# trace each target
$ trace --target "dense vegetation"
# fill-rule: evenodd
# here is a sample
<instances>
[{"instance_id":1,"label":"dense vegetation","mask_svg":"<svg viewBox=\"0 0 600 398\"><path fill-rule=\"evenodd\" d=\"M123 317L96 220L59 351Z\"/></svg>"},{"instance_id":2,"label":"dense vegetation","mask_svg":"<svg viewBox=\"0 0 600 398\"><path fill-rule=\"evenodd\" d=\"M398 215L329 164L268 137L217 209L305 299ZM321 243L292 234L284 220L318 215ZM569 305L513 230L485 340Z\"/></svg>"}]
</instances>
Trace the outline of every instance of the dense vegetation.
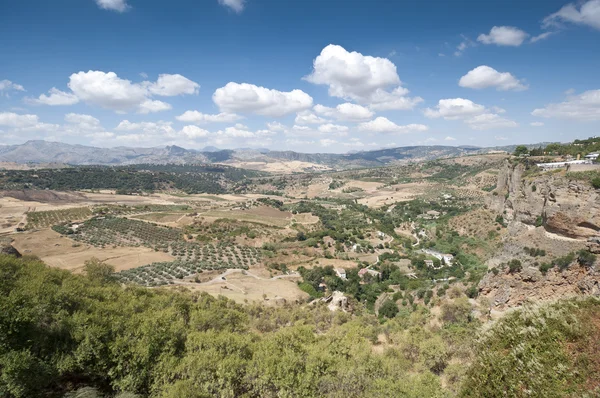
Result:
<instances>
[{"instance_id":1,"label":"dense vegetation","mask_svg":"<svg viewBox=\"0 0 600 398\"><path fill-rule=\"evenodd\" d=\"M0 176L0 186L6 189L17 189L30 188L60 190L64 191L73 190L89 190L112 189L116 190L120 193L131 193L152 192L156 190L172 189L181 191L189 194L200 193L223 193L228 190L243 189L247 183L246 179L263 175L264 173L224 166L202 165L137 165L133 166L108 167L100 166L80 166L71 168L31 170L17 170L1 171Z\"/></svg>"},{"instance_id":2,"label":"dense vegetation","mask_svg":"<svg viewBox=\"0 0 600 398\"><path fill-rule=\"evenodd\" d=\"M553 143L549 144L543 148L541 147L532 149L529 153L533 156L554 155L572 155L570 156L584 155L591 153L600 151L600 138L596 137L590 137L590 138L581 140L577 139L572 142L563 144L559 143Z\"/></svg>"},{"instance_id":3,"label":"dense vegetation","mask_svg":"<svg viewBox=\"0 0 600 398\"><path fill-rule=\"evenodd\" d=\"M500 396L513 397L588 397L597 396L600 392L600 362L598 354L598 340L600 336L600 302L596 297L578 300L572 300L528 308L508 314L496 325L484 334L476 348L477 356L473 365L467 374L461 395L465 397L496 397Z\"/></svg>"},{"instance_id":4,"label":"dense vegetation","mask_svg":"<svg viewBox=\"0 0 600 398\"><path fill-rule=\"evenodd\" d=\"M381 307L382 320L356 310L357 315L330 311L321 305L269 308L258 304L238 305L226 299L182 291L122 287L112 282L111 274L98 263L87 263L84 276L48 268L37 260L0 255L0 381L0 396L10 398L33 397L145 397L449 397L594 397L600 387L600 364L598 353L600 302L597 298L574 299L512 312L482 333L476 346L472 340L479 323L471 320L469 303L455 291L441 306L440 325L423 306L413 312L391 305L389 298Z\"/></svg>"},{"instance_id":5,"label":"dense vegetation","mask_svg":"<svg viewBox=\"0 0 600 398\"><path fill-rule=\"evenodd\" d=\"M477 324L457 314L442 329L429 327L430 314L424 309L411 313L404 311L383 325L370 315L351 316L342 312L334 313L322 306L269 308L259 305L240 306L226 299L183 291L151 290L133 287L124 288L109 281L111 276L92 263L86 266L87 277L49 268L34 260L0 256L0 387L0 396L10 398L46 396L59 398L69 391L79 390L86 397L111 396L121 393L158 397L437 397L453 395L470 355L470 337ZM388 342L376 350L378 336L383 334ZM447 389L441 388L442 375L448 376Z\"/></svg>"}]
</instances>

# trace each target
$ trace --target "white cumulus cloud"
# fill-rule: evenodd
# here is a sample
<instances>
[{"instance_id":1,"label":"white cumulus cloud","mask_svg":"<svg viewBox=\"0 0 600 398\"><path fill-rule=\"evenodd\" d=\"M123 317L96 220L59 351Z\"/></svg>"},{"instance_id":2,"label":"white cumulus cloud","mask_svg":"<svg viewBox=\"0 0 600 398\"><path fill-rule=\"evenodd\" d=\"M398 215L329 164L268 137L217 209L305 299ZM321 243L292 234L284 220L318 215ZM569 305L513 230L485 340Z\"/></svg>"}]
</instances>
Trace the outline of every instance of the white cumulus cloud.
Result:
<instances>
[{"instance_id":1,"label":"white cumulus cloud","mask_svg":"<svg viewBox=\"0 0 600 398\"><path fill-rule=\"evenodd\" d=\"M5 79L6 80L0 80L0 94L4 92L7 96L9 91L25 91L24 87L21 85Z\"/></svg>"},{"instance_id":2,"label":"white cumulus cloud","mask_svg":"<svg viewBox=\"0 0 600 398\"><path fill-rule=\"evenodd\" d=\"M482 114L474 116L463 121L470 127L475 130L484 130L502 128L511 128L519 126L515 121L508 119L504 118L497 114L487 113Z\"/></svg>"},{"instance_id":3,"label":"white cumulus cloud","mask_svg":"<svg viewBox=\"0 0 600 398\"><path fill-rule=\"evenodd\" d=\"M535 127L539 127L544 126L544 123L542 122L534 122L530 123L530 126Z\"/></svg>"},{"instance_id":4,"label":"white cumulus cloud","mask_svg":"<svg viewBox=\"0 0 600 398\"><path fill-rule=\"evenodd\" d=\"M349 52L341 46L330 44L323 49L313 62L313 72L304 78L311 83L328 86L329 95L369 105L374 109L380 110L403 109L411 109L417 103L423 100L419 98L405 98L409 91L400 86L401 82L396 67L389 59L364 55L358 52Z\"/></svg>"},{"instance_id":5,"label":"white cumulus cloud","mask_svg":"<svg viewBox=\"0 0 600 398\"><path fill-rule=\"evenodd\" d=\"M325 134L331 134L341 136L345 136L349 130L348 126L338 125L337 125L329 123L327 124L323 124L318 127L318 131Z\"/></svg>"},{"instance_id":6,"label":"white cumulus cloud","mask_svg":"<svg viewBox=\"0 0 600 398\"><path fill-rule=\"evenodd\" d=\"M462 87L477 89L481 89L493 87L500 91L505 91L509 90L518 91L526 90L528 86L508 72L499 72L493 68L486 65L481 65L470 71L459 80L459 85Z\"/></svg>"},{"instance_id":7,"label":"white cumulus cloud","mask_svg":"<svg viewBox=\"0 0 600 398\"><path fill-rule=\"evenodd\" d=\"M189 139L202 138L207 137L210 133L207 131L196 126L192 125L188 125L183 127L180 133L184 136Z\"/></svg>"},{"instance_id":8,"label":"white cumulus cloud","mask_svg":"<svg viewBox=\"0 0 600 398\"><path fill-rule=\"evenodd\" d=\"M504 109L496 107L489 109L482 105L475 103L470 100L461 98L441 99L435 108L427 108L424 112L425 116L431 118L442 118L446 120L461 120L471 128L475 130L484 130L498 128L509 128L519 126L515 121L500 116L499 113L505 113Z\"/></svg>"},{"instance_id":9,"label":"white cumulus cloud","mask_svg":"<svg viewBox=\"0 0 600 398\"><path fill-rule=\"evenodd\" d=\"M529 34L522 30L515 27L507 26L495 26L491 29L489 34L480 34L477 39L480 42L486 44L495 44L501 46L520 46L525 41Z\"/></svg>"},{"instance_id":10,"label":"white cumulus cloud","mask_svg":"<svg viewBox=\"0 0 600 398\"><path fill-rule=\"evenodd\" d=\"M101 125L100 120L90 115L84 114L80 114L70 113L66 114L64 119L67 124L68 122L70 128L76 128L82 132L92 132L104 130Z\"/></svg>"},{"instance_id":11,"label":"white cumulus cloud","mask_svg":"<svg viewBox=\"0 0 600 398\"><path fill-rule=\"evenodd\" d=\"M189 95L198 93L200 86L199 84L179 74L160 74L156 82L150 84L148 88L150 93L159 96L175 96L187 94Z\"/></svg>"},{"instance_id":12,"label":"white cumulus cloud","mask_svg":"<svg viewBox=\"0 0 600 398\"><path fill-rule=\"evenodd\" d=\"M586 25L596 29L600 30L600 0L591 0L584 2L574 3L570 3L564 6L558 11L546 17L543 21L543 25L547 27L559 25L564 22L582 25Z\"/></svg>"},{"instance_id":13,"label":"white cumulus cloud","mask_svg":"<svg viewBox=\"0 0 600 398\"><path fill-rule=\"evenodd\" d=\"M320 145L324 147L328 147L332 145L337 143L337 141L336 140L328 139L320 139L319 141Z\"/></svg>"},{"instance_id":14,"label":"white cumulus cloud","mask_svg":"<svg viewBox=\"0 0 600 398\"><path fill-rule=\"evenodd\" d=\"M124 12L126 11L131 7L128 5L126 0L95 0L95 1L100 8L119 12Z\"/></svg>"},{"instance_id":15,"label":"white cumulus cloud","mask_svg":"<svg viewBox=\"0 0 600 398\"><path fill-rule=\"evenodd\" d=\"M55 106L64 106L71 105L75 104L79 102L79 98L75 95L71 93L64 92L55 88L49 89L49 95L42 94L36 99L32 99L30 98L26 99L27 102L33 104Z\"/></svg>"},{"instance_id":16,"label":"white cumulus cloud","mask_svg":"<svg viewBox=\"0 0 600 398\"><path fill-rule=\"evenodd\" d=\"M531 114L535 116L549 118L555 118L588 121L596 121L600 120L600 89L597 90L589 90L577 95L569 95L566 100L560 103L556 103L550 104L542 108L535 109Z\"/></svg>"},{"instance_id":17,"label":"white cumulus cloud","mask_svg":"<svg viewBox=\"0 0 600 398\"><path fill-rule=\"evenodd\" d=\"M157 100L152 100L148 99L141 103L138 108L138 112L142 114L154 113L168 110L173 109L171 105L165 102Z\"/></svg>"},{"instance_id":18,"label":"white cumulus cloud","mask_svg":"<svg viewBox=\"0 0 600 398\"><path fill-rule=\"evenodd\" d=\"M431 118L443 118L449 120L454 120L475 115L480 114L485 112L485 108L483 105L477 104L468 99L458 98L454 98L450 99L445 99L439 100L438 104L435 109L427 108L424 112L425 116Z\"/></svg>"},{"instance_id":19,"label":"white cumulus cloud","mask_svg":"<svg viewBox=\"0 0 600 398\"><path fill-rule=\"evenodd\" d=\"M357 121L369 119L375 114L369 109L360 105L349 103L344 103L338 105L334 108L324 106L319 104L315 105L313 109L318 114L330 118L334 118L343 121Z\"/></svg>"},{"instance_id":20,"label":"white cumulus cloud","mask_svg":"<svg viewBox=\"0 0 600 398\"><path fill-rule=\"evenodd\" d=\"M189 110L178 116L177 115L176 119L183 122L198 124L217 123L227 123L234 122L243 118L242 116L236 114L230 113L209 114L205 114L195 110Z\"/></svg>"},{"instance_id":21,"label":"white cumulus cloud","mask_svg":"<svg viewBox=\"0 0 600 398\"><path fill-rule=\"evenodd\" d=\"M127 110L138 106L147 99L147 90L143 85L131 83L131 81L119 78L115 72L89 71L87 72L79 72L71 75L68 86L79 99L85 102L105 108L120 111Z\"/></svg>"},{"instance_id":22,"label":"white cumulus cloud","mask_svg":"<svg viewBox=\"0 0 600 398\"><path fill-rule=\"evenodd\" d=\"M329 120L320 117L316 115L312 112L308 110L298 112L295 119L295 123L300 125L313 124L320 124L327 123Z\"/></svg>"},{"instance_id":23,"label":"white cumulus cloud","mask_svg":"<svg viewBox=\"0 0 600 398\"><path fill-rule=\"evenodd\" d=\"M395 123L384 117L377 117L376 119L366 122L361 123L357 126L359 131L375 133L396 133L401 134L406 133L428 131L428 126L420 124L398 125Z\"/></svg>"},{"instance_id":24,"label":"white cumulus cloud","mask_svg":"<svg viewBox=\"0 0 600 398\"><path fill-rule=\"evenodd\" d=\"M152 113L171 109L171 104L152 99L153 96L172 96L188 94L197 94L199 89L198 84L180 75L161 74L156 82L148 82L134 83L129 80L123 79L113 72L91 71L85 72L81 71L71 75L68 85L72 93L63 92L55 88L51 89L49 96L43 94L38 98L30 101L34 103L50 105L70 105L81 101L107 109L113 110L121 113L136 109L140 113Z\"/></svg>"},{"instance_id":25,"label":"white cumulus cloud","mask_svg":"<svg viewBox=\"0 0 600 398\"><path fill-rule=\"evenodd\" d=\"M227 85L216 90L213 95L213 101L219 107L222 112L228 112L253 113L264 116L279 117L291 113L302 111L311 107L313 103L312 97L302 91L297 89L289 92L284 92L254 85L254 84L229 82Z\"/></svg>"},{"instance_id":26,"label":"white cumulus cloud","mask_svg":"<svg viewBox=\"0 0 600 398\"><path fill-rule=\"evenodd\" d=\"M228 7L237 13L241 13L244 9L246 0L218 0L219 4Z\"/></svg>"}]
</instances>

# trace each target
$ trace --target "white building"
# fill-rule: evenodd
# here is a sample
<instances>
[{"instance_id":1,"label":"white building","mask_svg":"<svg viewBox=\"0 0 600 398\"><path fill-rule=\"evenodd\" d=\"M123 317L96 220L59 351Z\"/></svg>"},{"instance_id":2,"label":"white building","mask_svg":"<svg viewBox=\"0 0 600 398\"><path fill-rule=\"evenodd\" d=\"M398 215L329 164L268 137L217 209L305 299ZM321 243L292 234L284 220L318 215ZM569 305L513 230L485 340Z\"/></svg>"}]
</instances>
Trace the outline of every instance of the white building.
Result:
<instances>
[{"instance_id":1,"label":"white building","mask_svg":"<svg viewBox=\"0 0 600 398\"><path fill-rule=\"evenodd\" d=\"M561 162L543 163L538 163L537 166L545 170L561 168L566 167L569 165L592 164L590 159L584 159L586 160L581 160L565 161Z\"/></svg>"},{"instance_id":2,"label":"white building","mask_svg":"<svg viewBox=\"0 0 600 398\"><path fill-rule=\"evenodd\" d=\"M598 153L591 153L587 155L586 154L585 159L593 160L597 160L600 154Z\"/></svg>"},{"instance_id":3,"label":"white building","mask_svg":"<svg viewBox=\"0 0 600 398\"><path fill-rule=\"evenodd\" d=\"M452 266L453 265L454 257L452 254L444 254L443 256L443 260L444 264L448 266Z\"/></svg>"},{"instance_id":4,"label":"white building","mask_svg":"<svg viewBox=\"0 0 600 398\"><path fill-rule=\"evenodd\" d=\"M340 268L336 268L335 271L337 276L342 279L346 280L346 273L345 269Z\"/></svg>"}]
</instances>

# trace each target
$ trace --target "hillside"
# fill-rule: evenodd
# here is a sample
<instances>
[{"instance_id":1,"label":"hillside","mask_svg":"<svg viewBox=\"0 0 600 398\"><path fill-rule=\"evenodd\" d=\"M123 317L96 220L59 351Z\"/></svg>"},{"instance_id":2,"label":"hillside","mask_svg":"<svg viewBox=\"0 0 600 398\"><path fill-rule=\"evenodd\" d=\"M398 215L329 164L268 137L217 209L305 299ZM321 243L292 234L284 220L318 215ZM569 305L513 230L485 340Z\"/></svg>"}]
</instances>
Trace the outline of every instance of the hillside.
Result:
<instances>
[{"instance_id":1,"label":"hillside","mask_svg":"<svg viewBox=\"0 0 600 398\"><path fill-rule=\"evenodd\" d=\"M250 149L222 150L215 148L199 151L173 146L150 148L132 148L126 147L102 148L43 141L29 141L21 145L0 146L0 162L9 162L21 164L54 163L76 165L106 165L220 163L238 166L245 162L265 163L290 162L304 162L296 171L310 170L312 165L323 165L337 169L364 167L377 167L395 163L423 161L482 153L494 150L512 150L514 146L491 148L440 146L413 146L357 152L346 154L318 153L311 154L286 151L254 150Z\"/></svg>"}]
</instances>

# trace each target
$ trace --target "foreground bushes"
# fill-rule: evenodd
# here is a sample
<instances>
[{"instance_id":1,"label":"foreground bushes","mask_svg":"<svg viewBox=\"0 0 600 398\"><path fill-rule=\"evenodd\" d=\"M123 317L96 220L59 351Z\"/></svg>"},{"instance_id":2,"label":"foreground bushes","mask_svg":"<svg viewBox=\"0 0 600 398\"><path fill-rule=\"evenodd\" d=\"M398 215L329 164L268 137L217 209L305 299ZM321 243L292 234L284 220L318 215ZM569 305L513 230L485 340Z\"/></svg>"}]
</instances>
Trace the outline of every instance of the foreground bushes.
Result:
<instances>
[{"instance_id":1,"label":"foreground bushes","mask_svg":"<svg viewBox=\"0 0 600 398\"><path fill-rule=\"evenodd\" d=\"M600 301L596 298L576 299L538 306L527 307L506 316L483 335L477 349L477 357L467 375L461 395L465 397L589 397L600 395L600 362L598 356L600 333Z\"/></svg>"},{"instance_id":2,"label":"foreground bushes","mask_svg":"<svg viewBox=\"0 0 600 398\"><path fill-rule=\"evenodd\" d=\"M0 397L7 397L91 397L138 396L167 397L349 397L425 397L443 395L440 378L418 362L427 360L427 366L440 372L444 365L424 354L413 363L393 351L383 355L372 351L380 326L375 317L367 315L353 318L343 313L332 313L322 306L271 308L255 305L241 306L227 299L171 290L152 290L135 287L124 288L103 278L88 278L49 268L39 261L0 256Z\"/></svg>"}]
</instances>

